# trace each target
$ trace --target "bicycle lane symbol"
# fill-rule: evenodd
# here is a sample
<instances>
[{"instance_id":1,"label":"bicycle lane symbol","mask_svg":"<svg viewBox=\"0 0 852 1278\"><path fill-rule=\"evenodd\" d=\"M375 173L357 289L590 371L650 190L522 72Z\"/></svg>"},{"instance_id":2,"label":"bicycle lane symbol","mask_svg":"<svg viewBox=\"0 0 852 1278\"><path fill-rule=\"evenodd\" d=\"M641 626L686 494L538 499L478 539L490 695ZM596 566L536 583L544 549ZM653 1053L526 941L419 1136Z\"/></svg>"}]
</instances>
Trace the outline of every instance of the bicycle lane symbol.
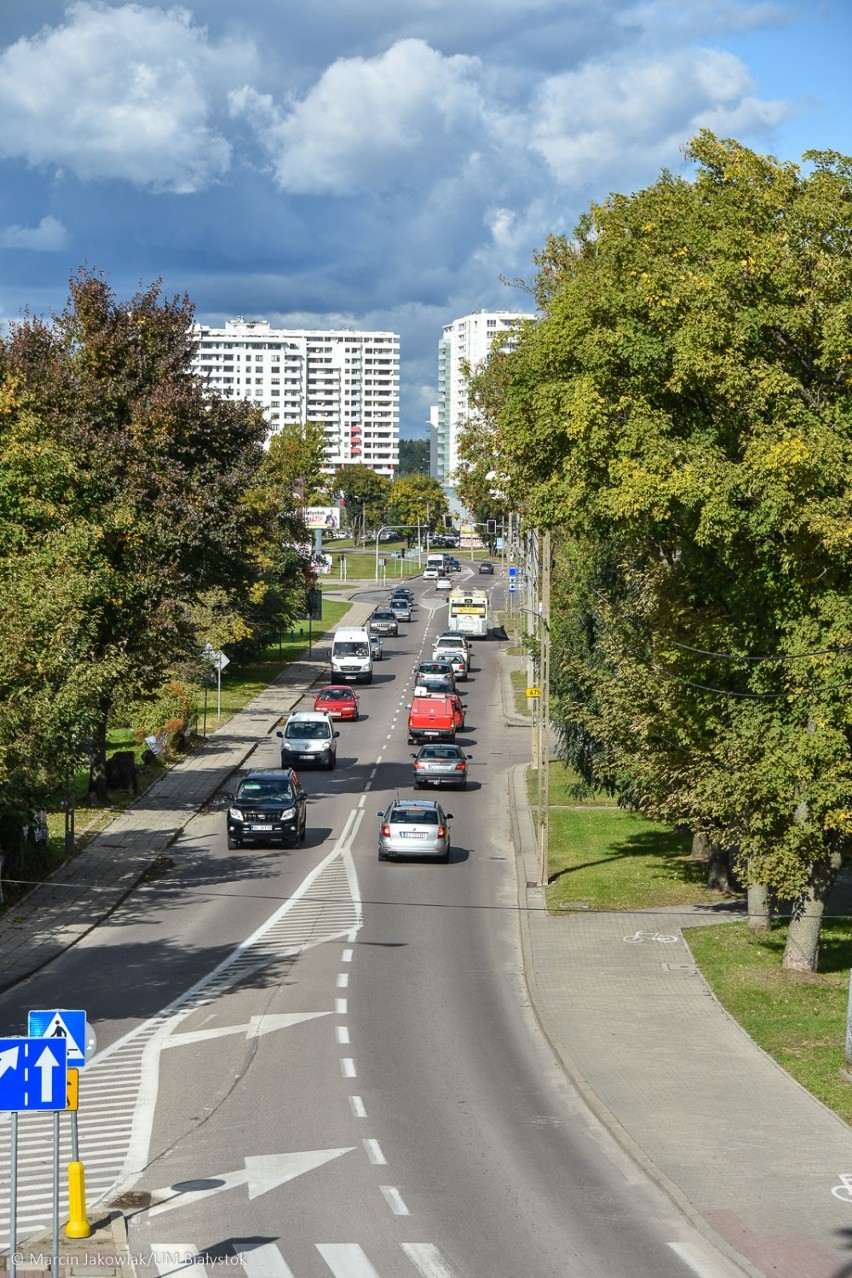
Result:
<instances>
[{"instance_id":1,"label":"bicycle lane symbol","mask_svg":"<svg viewBox=\"0 0 852 1278\"><path fill-rule=\"evenodd\" d=\"M640 944L647 941L665 944L672 944L677 943L681 939L675 935L663 934L659 932L637 931L632 936L623 936L623 942L629 944Z\"/></svg>"},{"instance_id":2,"label":"bicycle lane symbol","mask_svg":"<svg viewBox=\"0 0 852 1278\"><path fill-rule=\"evenodd\" d=\"M842 1201L852 1202L852 1173L840 1173L839 1176L841 1183L833 1187L831 1191L834 1196Z\"/></svg>"}]
</instances>

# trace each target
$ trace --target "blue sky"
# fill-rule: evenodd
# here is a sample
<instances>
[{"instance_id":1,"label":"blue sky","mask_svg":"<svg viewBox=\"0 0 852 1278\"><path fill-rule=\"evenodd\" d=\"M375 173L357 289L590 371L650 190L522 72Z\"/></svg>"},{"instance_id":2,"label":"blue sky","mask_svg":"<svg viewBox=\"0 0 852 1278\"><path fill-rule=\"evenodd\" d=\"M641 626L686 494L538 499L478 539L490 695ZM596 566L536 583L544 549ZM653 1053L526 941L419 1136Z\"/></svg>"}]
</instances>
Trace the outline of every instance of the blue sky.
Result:
<instances>
[{"instance_id":1,"label":"blue sky","mask_svg":"<svg viewBox=\"0 0 852 1278\"><path fill-rule=\"evenodd\" d=\"M683 172L682 145L703 126L787 161L811 148L852 153L849 62L852 51L852 4L847 0L357 0L187 0L182 4L2 0L0 4L0 322L62 308L70 275L83 263L106 272L119 298L160 277L167 293L189 293L201 322L217 324L237 314L298 328L359 327L396 330L402 336L401 434L422 436L435 393L440 325L478 308L530 309L527 297L500 279L532 278L534 252L551 232L569 233L590 202L652 183L663 167Z\"/></svg>"}]
</instances>

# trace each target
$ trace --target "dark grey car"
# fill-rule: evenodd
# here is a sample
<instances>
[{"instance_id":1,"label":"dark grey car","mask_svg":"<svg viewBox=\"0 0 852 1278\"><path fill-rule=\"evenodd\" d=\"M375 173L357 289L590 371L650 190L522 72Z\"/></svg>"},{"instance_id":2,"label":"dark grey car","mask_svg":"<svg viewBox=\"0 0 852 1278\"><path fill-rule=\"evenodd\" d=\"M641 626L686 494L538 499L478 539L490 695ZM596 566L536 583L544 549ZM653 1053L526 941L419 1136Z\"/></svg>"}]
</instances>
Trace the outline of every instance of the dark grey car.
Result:
<instances>
[{"instance_id":1,"label":"dark grey car","mask_svg":"<svg viewBox=\"0 0 852 1278\"><path fill-rule=\"evenodd\" d=\"M462 789L467 787L468 761L473 757L465 753L461 746L449 743L424 744L416 754L412 753L413 767L413 780L415 788L423 788L430 785L440 786L447 785Z\"/></svg>"},{"instance_id":2,"label":"dark grey car","mask_svg":"<svg viewBox=\"0 0 852 1278\"><path fill-rule=\"evenodd\" d=\"M395 613L388 608L375 609L369 620L368 629L375 634L398 636L398 622Z\"/></svg>"}]
</instances>

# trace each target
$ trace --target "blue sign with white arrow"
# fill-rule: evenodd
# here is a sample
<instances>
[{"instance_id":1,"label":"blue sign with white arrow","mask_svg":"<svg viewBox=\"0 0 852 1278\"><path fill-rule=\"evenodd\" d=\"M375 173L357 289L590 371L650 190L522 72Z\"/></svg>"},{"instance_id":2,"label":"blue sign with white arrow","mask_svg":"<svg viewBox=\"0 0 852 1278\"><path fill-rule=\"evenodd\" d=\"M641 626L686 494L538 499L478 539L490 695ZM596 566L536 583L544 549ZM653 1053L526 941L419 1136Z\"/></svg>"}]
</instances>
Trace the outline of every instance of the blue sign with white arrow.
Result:
<instances>
[{"instance_id":1,"label":"blue sign with white arrow","mask_svg":"<svg viewBox=\"0 0 852 1278\"><path fill-rule=\"evenodd\" d=\"M31 1010L28 1014L28 1035L33 1038L65 1039L67 1043L67 1061L69 1066L81 1068L85 1065L87 1044L87 1022L84 1010L53 1009L51 1010Z\"/></svg>"},{"instance_id":2,"label":"blue sign with white arrow","mask_svg":"<svg viewBox=\"0 0 852 1278\"><path fill-rule=\"evenodd\" d=\"M61 1038L47 1040L40 1038L0 1039L0 1111L63 1110L67 1107L67 1041Z\"/></svg>"}]
</instances>

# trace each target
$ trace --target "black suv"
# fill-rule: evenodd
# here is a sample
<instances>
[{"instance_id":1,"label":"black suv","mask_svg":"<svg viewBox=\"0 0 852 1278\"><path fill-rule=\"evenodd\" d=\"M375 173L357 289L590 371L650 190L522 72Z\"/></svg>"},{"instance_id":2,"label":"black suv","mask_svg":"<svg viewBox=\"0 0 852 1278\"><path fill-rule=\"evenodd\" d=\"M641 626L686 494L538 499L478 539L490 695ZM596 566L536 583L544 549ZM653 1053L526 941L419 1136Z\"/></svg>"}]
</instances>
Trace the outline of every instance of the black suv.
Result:
<instances>
[{"instance_id":1,"label":"black suv","mask_svg":"<svg viewBox=\"0 0 852 1278\"><path fill-rule=\"evenodd\" d=\"M295 771L291 769L248 772L242 777L235 795L229 796L230 804L227 814L227 846L232 850L240 847L244 843L269 843L280 841L285 846L295 847L305 838L307 796Z\"/></svg>"}]
</instances>

